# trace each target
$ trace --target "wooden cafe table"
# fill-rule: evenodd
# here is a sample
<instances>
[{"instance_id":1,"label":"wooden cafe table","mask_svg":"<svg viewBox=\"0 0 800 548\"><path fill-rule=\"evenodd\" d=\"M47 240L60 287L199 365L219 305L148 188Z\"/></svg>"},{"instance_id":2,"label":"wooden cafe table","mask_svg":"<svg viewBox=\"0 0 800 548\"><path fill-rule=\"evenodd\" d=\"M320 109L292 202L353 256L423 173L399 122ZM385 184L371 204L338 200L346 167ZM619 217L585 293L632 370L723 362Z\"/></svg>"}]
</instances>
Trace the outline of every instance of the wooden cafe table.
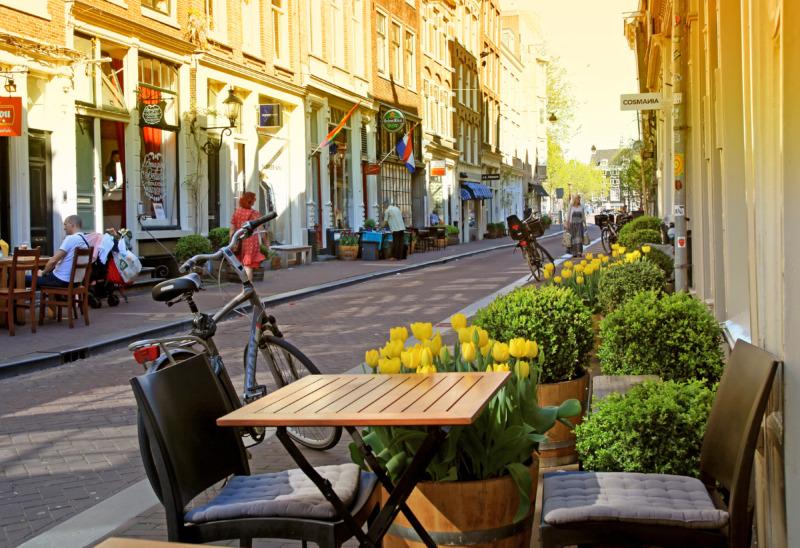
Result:
<instances>
[{"instance_id":1,"label":"wooden cafe table","mask_svg":"<svg viewBox=\"0 0 800 548\"><path fill-rule=\"evenodd\" d=\"M0 288L4 288L8 287L9 281L8 277L12 267L13 261L13 256L0 257ZM45 266L51 256L40 256L37 263L33 268L34 273ZM25 275L19 274L15 282L16 287L25 287ZM25 318L25 310L21 309L17 311L16 316L18 321L24 322ZM0 326L5 326L6 322L5 315L0 313Z\"/></svg>"},{"instance_id":2,"label":"wooden cafe table","mask_svg":"<svg viewBox=\"0 0 800 548\"><path fill-rule=\"evenodd\" d=\"M430 547L436 545L405 503L446 437L449 427L471 425L496 393L510 378L509 372L486 373L456 373L379 375L359 374L309 375L218 419L217 425L236 427L277 427L277 437L297 464L316 485L349 527L361 546L378 546L398 513L402 511L423 542ZM289 436L286 427L345 427L353 438L358 449L390 496L366 533L357 524L329 484L315 470ZM429 433L396 484L391 481L369 446L362 439L357 428L366 426L405 427L424 427Z\"/></svg>"}]
</instances>

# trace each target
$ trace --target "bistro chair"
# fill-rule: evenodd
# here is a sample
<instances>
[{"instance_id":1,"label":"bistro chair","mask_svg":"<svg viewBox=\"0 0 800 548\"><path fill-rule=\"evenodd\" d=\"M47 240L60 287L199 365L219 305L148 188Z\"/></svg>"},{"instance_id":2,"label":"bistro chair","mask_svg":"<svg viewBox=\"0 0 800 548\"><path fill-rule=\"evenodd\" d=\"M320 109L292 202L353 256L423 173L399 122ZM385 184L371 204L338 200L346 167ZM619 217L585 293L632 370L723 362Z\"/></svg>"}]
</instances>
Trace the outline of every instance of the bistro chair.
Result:
<instances>
[{"instance_id":1,"label":"bistro chair","mask_svg":"<svg viewBox=\"0 0 800 548\"><path fill-rule=\"evenodd\" d=\"M84 318L85 325L89 326L89 295L88 290L91 278L93 248L75 248L68 287L41 287L39 323L43 324L46 306L57 306L57 322L62 321L62 309L67 308L69 328L74 328L74 320L77 320L79 306Z\"/></svg>"},{"instance_id":2,"label":"bistro chair","mask_svg":"<svg viewBox=\"0 0 800 548\"><path fill-rule=\"evenodd\" d=\"M435 227L435 244L437 250L444 250L446 247L446 242L447 236L445 227Z\"/></svg>"},{"instance_id":3,"label":"bistro chair","mask_svg":"<svg viewBox=\"0 0 800 548\"><path fill-rule=\"evenodd\" d=\"M706 546L742 548L750 546L753 507L750 492L754 454L760 426L778 364L774 356L743 341L737 341L718 387L707 425L701 452L700 479L666 474L583 472L555 472L544 475L541 535L543 548L598 543L632 543L648 545L694 547Z\"/></svg>"},{"instance_id":4,"label":"bistro chair","mask_svg":"<svg viewBox=\"0 0 800 548\"><path fill-rule=\"evenodd\" d=\"M140 447L145 463L152 457L161 501L165 508L169 541L204 543L239 538L241 546L251 546L253 538L276 538L301 540L304 546L310 541L324 547L340 546L351 536L350 529L316 487L299 469L251 476L246 452L238 429L217 426L216 419L234 410L214 375L206 354L200 354L167 368L130 380L151 448ZM380 493L375 476L349 464L317 467L320 474L328 480L337 494L349 507L359 528L377 513ZM226 483L214 497L192 504L193 500L222 481Z\"/></svg>"},{"instance_id":5,"label":"bistro chair","mask_svg":"<svg viewBox=\"0 0 800 548\"><path fill-rule=\"evenodd\" d=\"M15 317L18 310L28 308L32 333L36 333L36 316L35 311L36 287L40 253L40 247L29 250L15 248L10 268L4 269L0 272L7 272L7 281L4 287L0 287L0 311L4 312L10 337L15 335ZM31 276L31 287L26 289L25 276L28 272Z\"/></svg>"}]
</instances>

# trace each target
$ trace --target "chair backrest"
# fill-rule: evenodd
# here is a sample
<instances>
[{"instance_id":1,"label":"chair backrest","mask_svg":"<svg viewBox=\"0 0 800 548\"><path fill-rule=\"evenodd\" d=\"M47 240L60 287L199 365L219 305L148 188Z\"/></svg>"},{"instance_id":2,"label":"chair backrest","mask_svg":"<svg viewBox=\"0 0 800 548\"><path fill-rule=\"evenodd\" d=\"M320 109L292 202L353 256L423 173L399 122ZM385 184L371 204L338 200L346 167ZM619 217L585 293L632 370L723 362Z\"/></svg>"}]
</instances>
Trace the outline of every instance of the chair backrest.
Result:
<instances>
[{"instance_id":1,"label":"chair backrest","mask_svg":"<svg viewBox=\"0 0 800 548\"><path fill-rule=\"evenodd\" d=\"M749 538L751 525L748 503L755 448L762 419L770 393L778 362L773 355L739 339L733 349L718 387L707 425L702 447L700 468L701 479L710 488L722 487L728 494L728 510L730 514L730 532L729 543L733 546L744 546Z\"/></svg>"},{"instance_id":2,"label":"chair backrest","mask_svg":"<svg viewBox=\"0 0 800 548\"><path fill-rule=\"evenodd\" d=\"M13 291L16 287L18 278L30 270L32 279L31 282L31 291L35 292L36 288L37 274L37 270L39 267L38 261L40 256L40 247L32 249L23 249L15 248L10 273L9 271L8 287Z\"/></svg>"},{"instance_id":3,"label":"chair backrest","mask_svg":"<svg viewBox=\"0 0 800 548\"><path fill-rule=\"evenodd\" d=\"M214 374L206 354L200 354L159 371L130 379L139 410L143 417L168 517L180 519L187 504L198 494L233 474L250 474L246 454L237 429L218 427L215 420L233 410Z\"/></svg>"},{"instance_id":4,"label":"chair backrest","mask_svg":"<svg viewBox=\"0 0 800 548\"><path fill-rule=\"evenodd\" d=\"M92 260L94 250L91 246L87 248L76 248L74 252L70 278L70 286L83 285L84 287L88 286L91 274Z\"/></svg>"}]
</instances>

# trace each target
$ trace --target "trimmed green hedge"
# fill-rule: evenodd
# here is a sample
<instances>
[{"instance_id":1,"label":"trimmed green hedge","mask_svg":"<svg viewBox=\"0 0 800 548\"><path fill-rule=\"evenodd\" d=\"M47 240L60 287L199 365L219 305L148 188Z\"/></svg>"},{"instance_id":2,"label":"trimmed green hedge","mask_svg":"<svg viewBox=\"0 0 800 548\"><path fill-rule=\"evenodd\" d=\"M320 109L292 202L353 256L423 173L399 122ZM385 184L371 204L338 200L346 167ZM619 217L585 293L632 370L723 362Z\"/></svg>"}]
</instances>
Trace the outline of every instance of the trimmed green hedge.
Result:
<instances>
[{"instance_id":1,"label":"trimmed green hedge","mask_svg":"<svg viewBox=\"0 0 800 548\"><path fill-rule=\"evenodd\" d=\"M666 278L660 267L653 262L645 260L637 260L633 262L621 262L602 270L598 284L598 301L604 311L608 313L618 307L627 300L633 298L637 293L650 290L661 291L665 288Z\"/></svg>"},{"instance_id":2,"label":"trimmed green hedge","mask_svg":"<svg viewBox=\"0 0 800 548\"><path fill-rule=\"evenodd\" d=\"M661 232L656 230L648 229L641 229L634 231L624 231L620 233L618 240L619 244L625 247L630 251L637 249L643 245L648 244L661 244Z\"/></svg>"},{"instance_id":3,"label":"trimmed green hedge","mask_svg":"<svg viewBox=\"0 0 800 548\"><path fill-rule=\"evenodd\" d=\"M207 254L212 252L212 246L209 239L199 234L192 234L180 238L176 243L175 254L176 258L180 261L185 261L195 255L202 254Z\"/></svg>"},{"instance_id":4,"label":"trimmed green hedge","mask_svg":"<svg viewBox=\"0 0 800 548\"><path fill-rule=\"evenodd\" d=\"M499 297L486 307L477 312L473 323L487 330L492 339L505 341L521 337L536 341L545 355L540 382L549 383L574 379L584 374L593 342L591 311L571 289L555 286L545 286L538 289L527 287L518 289L506 295Z\"/></svg>"},{"instance_id":5,"label":"trimmed green hedge","mask_svg":"<svg viewBox=\"0 0 800 548\"><path fill-rule=\"evenodd\" d=\"M220 227L209 230L208 237L213 249L216 250L228 244L230 240L230 229L226 227Z\"/></svg>"},{"instance_id":6,"label":"trimmed green hedge","mask_svg":"<svg viewBox=\"0 0 800 548\"><path fill-rule=\"evenodd\" d=\"M667 280L671 279L674 274L674 262L671 256L658 249L652 248L650 252L644 255L644 258L658 265L664 273Z\"/></svg>"},{"instance_id":7,"label":"trimmed green hedge","mask_svg":"<svg viewBox=\"0 0 800 548\"><path fill-rule=\"evenodd\" d=\"M623 226L619 233L620 237L627 232L634 232L645 229L660 231L662 222L658 217L644 215L633 219Z\"/></svg>"},{"instance_id":8,"label":"trimmed green hedge","mask_svg":"<svg viewBox=\"0 0 800 548\"><path fill-rule=\"evenodd\" d=\"M584 469L596 471L616 471L672 474L698 476L702 442L716 387L710 388L699 380L683 383L672 381L661 382L651 381L634 387L625 394L610 394L599 402L596 408L575 430L577 451Z\"/></svg>"},{"instance_id":9,"label":"trimmed green hedge","mask_svg":"<svg viewBox=\"0 0 800 548\"><path fill-rule=\"evenodd\" d=\"M684 380L695 379L717 383L723 371L722 331L717 321L702 302L683 292L662 296L653 291L646 291L637 295L606 316L600 324L601 344L598 351L602 372L606 375L636 375L653 374L667 380Z\"/></svg>"}]
</instances>

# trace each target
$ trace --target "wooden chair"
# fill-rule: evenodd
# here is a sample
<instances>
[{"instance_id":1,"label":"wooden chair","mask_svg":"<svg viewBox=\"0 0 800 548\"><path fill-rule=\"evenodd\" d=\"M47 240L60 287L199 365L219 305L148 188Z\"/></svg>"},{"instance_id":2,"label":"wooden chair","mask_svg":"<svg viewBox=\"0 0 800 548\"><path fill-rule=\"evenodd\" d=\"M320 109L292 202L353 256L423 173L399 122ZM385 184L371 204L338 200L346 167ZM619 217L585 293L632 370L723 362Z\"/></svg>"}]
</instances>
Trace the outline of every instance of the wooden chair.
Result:
<instances>
[{"instance_id":1,"label":"wooden chair","mask_svg":"<svg viewBox=\"0 0 800 548\"><path fill-rule=\"evenodd\" d=\"M0 289L0 309L6 314L6 320L10 336L15 336L15 317L18 309L28 308L31 324L31 332L36 333L36 322L35 307L37 275L40 252L40 247L30 250L22 250L15 247L12 263L8 273L7 287ZM30 288L25 287L25 276L29 271L32 279Z\"/></svg>"},{"instance_id":2,"label":"wooden chair","mask_svg":"<svg viewBox=\"0 0 800 548\"><path fill-rule=\"evenodd\" d=\"M62 321L62 310L67 307L69 328L73 328L78 316L78 307L80 307L86 325L90 325L88 299L89 295L88 291L91 275L93 248L75 248L70 276L70 281L68 287L41 287L39 323L43 324L46 306L57 306L57 321Z\"/></svg>"},{"instance_id":3,"label":"wooden chair","mask_svg":"<svg viewBox=\"0 0 800 548\"><path fill-rule=\"evenodd\" d=\"M438 250L444 250L446 247L446 242L447 238L446 229L443 227L436 227L434 236L436 248Z\"/></svg>"},{"instance_id":4,"label":"wooden chair","mask_svg":"<svg viewBox=\"0 0 800 548\"><path fill-rule=\"evenodd\" d=\"M241 546L250 546L254 538L295 539L325 547L339 546L352 536L351 530L300 470L250 475L247 455L238 429L217 426L216 420L234 409L216 379L206 355L199 354L163 370L130 379L150 448L140 447L145 462L152 457L155 467L153 480L158 482L156 493L165 508L168 539L174 542L205 543L238 538ZM350 509L357 528L377 514L380 494L375 476L348 464L317 469L339 494L347 486L351 495ZM217 495L200 503L193 500L225 479L225 485ZM347 472L336 477L334 469Z\"/></svg>"},{"instance_id":5,"label":"wooden chair","mask_svg":"<svg viewBox=\"0 0 800 548\"><path fill-rule=\"evenodd\" d=\"M571 472L553 472L544 476L541 534L543 548L599 543L693 547L708 546L741 548L750 547L753 506L749 497L755 448L762 419L778 364L773 355L742 341L737 341L718 387L707 425L701 452L700 479L662 474Z\"/></svg>"}]
</instances>

